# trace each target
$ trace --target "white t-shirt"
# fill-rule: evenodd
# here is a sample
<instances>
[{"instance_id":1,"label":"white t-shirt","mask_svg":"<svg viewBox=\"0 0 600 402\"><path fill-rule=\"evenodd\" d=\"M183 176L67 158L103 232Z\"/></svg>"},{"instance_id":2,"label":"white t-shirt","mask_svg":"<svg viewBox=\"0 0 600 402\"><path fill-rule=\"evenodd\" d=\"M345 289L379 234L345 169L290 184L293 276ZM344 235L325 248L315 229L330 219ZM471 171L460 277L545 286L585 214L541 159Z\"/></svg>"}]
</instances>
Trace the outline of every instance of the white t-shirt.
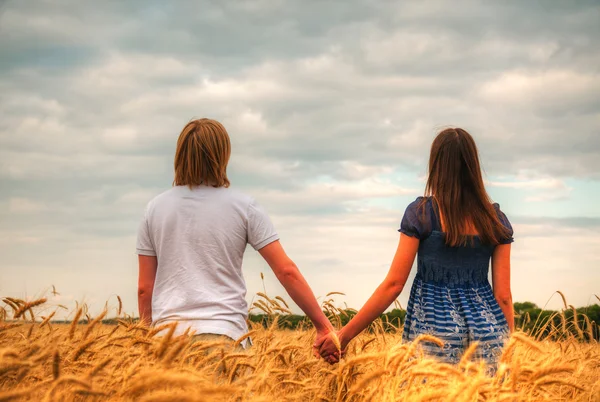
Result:
<instances>
[{"instance_id":1,"label":"white t-shirt","mask_svg":"<svg viewBox=\"0 0 600 402\"><path fill-rule=\"evenodd\" d=\"M158 265L152 299L152 312L153 326L175 321L178 322L176 334L183 333L188 327L197 334L204 333L221 334L237 339L248 332L247 322L248 308L245 298L246 286L241 270L244 251L248 243L258 250L279 238L268 216L253 198L231 189L222 187L196 186L191 189L187 186L177 186L159 195L149 202L139 229L137 243L137 254L157 257Z\"/></svg>"}]
</instances>

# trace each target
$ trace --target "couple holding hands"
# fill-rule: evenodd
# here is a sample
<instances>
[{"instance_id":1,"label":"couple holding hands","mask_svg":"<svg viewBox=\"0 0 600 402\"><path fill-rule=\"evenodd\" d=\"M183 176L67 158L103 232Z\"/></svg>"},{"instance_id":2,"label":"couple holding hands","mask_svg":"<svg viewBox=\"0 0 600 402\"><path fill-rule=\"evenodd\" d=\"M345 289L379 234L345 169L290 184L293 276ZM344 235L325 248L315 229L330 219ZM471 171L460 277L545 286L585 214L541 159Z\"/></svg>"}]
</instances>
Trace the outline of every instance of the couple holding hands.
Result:
<instances>
[{"instance_id":1,"label":"couple holding hands","mask_svg":"<svg viewBox=\"0 0 600 402\"><path fill-rule=\"evenodd\" d=\"M243 255L248 243L261 254L289 295L311 320L317 331L313 352L332 364L338 361L349 342L390 306L402 292L416 257L417 271L410 293L402 340L409 343L422 333L432 335L444 341L443 347L429 342L421 343L427 355L449 363L458 362L466 349L475 341L479 344L474 357L495 366L507 336L513 329L514 317L510 287L510 252L513 232L510 223L497 204L492 203L485 189L476 145L470 134L459 128L447 128L438 134L431 147L425 197L419 197L407 207L401 222L399 244L387 275L360 311L333 337L333 327L322 311L310 287L296 265L287 255L267 214L253 198L230 188L226 170L232 150L227 130L217 121L205 118L191 121L183 129L177 141L174 165L175 173L173 187L149 201L139 228L136 248L139 259L138 303L141 321L149 325L177 322L176 335L190 329L198 338L217 337L234 340L247 333L248 306L245 300L246 288L242 272ZM487 280L491 260L492 284ZM251 339L244 339L242 346L248 348Z\"/></svg>"}]
</instances>

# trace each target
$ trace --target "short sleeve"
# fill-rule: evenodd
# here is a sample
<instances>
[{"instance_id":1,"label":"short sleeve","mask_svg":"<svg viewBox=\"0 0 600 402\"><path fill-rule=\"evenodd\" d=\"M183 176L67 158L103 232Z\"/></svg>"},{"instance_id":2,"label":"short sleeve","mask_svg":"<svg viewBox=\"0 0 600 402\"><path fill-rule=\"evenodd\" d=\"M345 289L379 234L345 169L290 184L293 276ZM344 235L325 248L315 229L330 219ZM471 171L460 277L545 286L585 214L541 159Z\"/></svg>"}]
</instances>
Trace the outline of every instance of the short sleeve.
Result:
<instances>
[{"instance_id":1,"label":"short sleeve","mask_svg":"<svg viewBox=\"0 0 600 402\"><path fill-rule=\"evenodd\" d=\"M148 213L148 209L147 207L143 218L141 221L139 226L137 239L136 246L136 254L140 255L151 256L157 256L156 252L149 228Z\"/></svg>"},{"instance_id":2,"label":"short sleeve","mask_svg":"<svg viewBox=\"0 0 600 402\"><path fill-rule=\"evenodd\" d=\"M509 244L515 241L513 237L514 233L512 226L510 222L506 216L500 209L500 208L499 204L495 203L494 206L495 209L498 217L503 226L507 229L507 236L502 239L500 239L500 244Z\"/></svg>"},{"instance_id":3,"label":"short sleeve","mask_svg":"<svg viewBox=\"0 0 600 402\"><path fill-rule=\"evenodd\" d=\"M248 212L247 216L248 220L248 226L247 230L248 242L254 249L258 251L267 245L279 239L279 237L269 217L264 209L254 200L248 205Z\"/></svg>"},{"instance_id":4,"label":"short sleeve","mask_svg":"<svg viewBox=\"0 0 600 402\"><path fill-rule=\"evenodd\" d=\"M419 218L419 206L422 200L422 197L417 198L417 199L407 206L403 217L401 223L399 231L400 232L408 236L413 237L420 239L424 239L429 234L427 229L423 222Z\"/></svg>"}]
</instances>

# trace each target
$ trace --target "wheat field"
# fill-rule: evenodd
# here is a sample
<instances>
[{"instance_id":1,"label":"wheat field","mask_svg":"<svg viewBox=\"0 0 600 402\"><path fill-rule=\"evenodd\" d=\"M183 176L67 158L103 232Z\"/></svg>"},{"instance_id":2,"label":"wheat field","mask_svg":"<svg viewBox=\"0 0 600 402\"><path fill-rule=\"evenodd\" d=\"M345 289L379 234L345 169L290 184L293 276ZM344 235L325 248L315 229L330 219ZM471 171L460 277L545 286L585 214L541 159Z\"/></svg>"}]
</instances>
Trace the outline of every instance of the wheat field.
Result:
<instances>
[{"instance_id":1,"label":"wheat field","mask_svg":"<svg viewBox=\"0 0 600 402\"><path fill-rule=\"evenodd\" d=\"M570 332L559 341L536 340L520 332L515 333L507 344L497 371L493 376L488 375L484 365L471 359L473 349L467 351L458 365L446 365L424 357L417 342L401 344L401 329L384 331L382 323L378 322L351 343L346 357L337 364L330 365L314 357L311 350L315 330L279 330L276 316L269 327L253 324L250 333L254 345L246 351L224 342L192 342L189 335L173 337L173 326L151 329L140 326L123 316L116 326L101 324L108 311L81 323L86 314L85 305L73 312L71 325L52 323L53 308L48 308L45 299L29 302L4 297L7 308L0 311L0 401L315 401L600 401L600 346L596 341L582 342ZM271 312L282 305L274 301L278 306L261 306ZM160 329L165 336L156 336ZM419 340L433 341L425 336Z\"/></svg>"}]
</instances>

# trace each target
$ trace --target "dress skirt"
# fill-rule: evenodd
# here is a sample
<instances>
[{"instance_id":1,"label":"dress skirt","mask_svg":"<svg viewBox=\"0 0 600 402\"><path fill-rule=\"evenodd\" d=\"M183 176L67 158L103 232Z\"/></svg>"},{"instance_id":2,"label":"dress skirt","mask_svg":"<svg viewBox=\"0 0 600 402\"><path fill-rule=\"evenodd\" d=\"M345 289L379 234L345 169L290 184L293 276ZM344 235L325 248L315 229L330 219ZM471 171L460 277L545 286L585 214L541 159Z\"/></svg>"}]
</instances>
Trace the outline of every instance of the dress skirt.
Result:
<instances>
[{"instance_id":1,"label":"dress skirt","mask_svg":"<svg viewBox=\"0 0 600 402\"><path fill-rule=\"evenodd\" d=\"M413 341L421 334L432 335L442 340L445 345L441 348L432 342L423 342L421 346L426 354L444 362L451 363L459 362L464 352L472 343L477 342L478 346L476 353L471 358L475 360L484 360L492 369L496 366L509 332L507 322L493 294L491 287L487 281L478 286L455 286L451 287L421 280L417 277L413 284L407 308L407 313L403 333L403 342Z\"/></svg>"}]
</instances>

